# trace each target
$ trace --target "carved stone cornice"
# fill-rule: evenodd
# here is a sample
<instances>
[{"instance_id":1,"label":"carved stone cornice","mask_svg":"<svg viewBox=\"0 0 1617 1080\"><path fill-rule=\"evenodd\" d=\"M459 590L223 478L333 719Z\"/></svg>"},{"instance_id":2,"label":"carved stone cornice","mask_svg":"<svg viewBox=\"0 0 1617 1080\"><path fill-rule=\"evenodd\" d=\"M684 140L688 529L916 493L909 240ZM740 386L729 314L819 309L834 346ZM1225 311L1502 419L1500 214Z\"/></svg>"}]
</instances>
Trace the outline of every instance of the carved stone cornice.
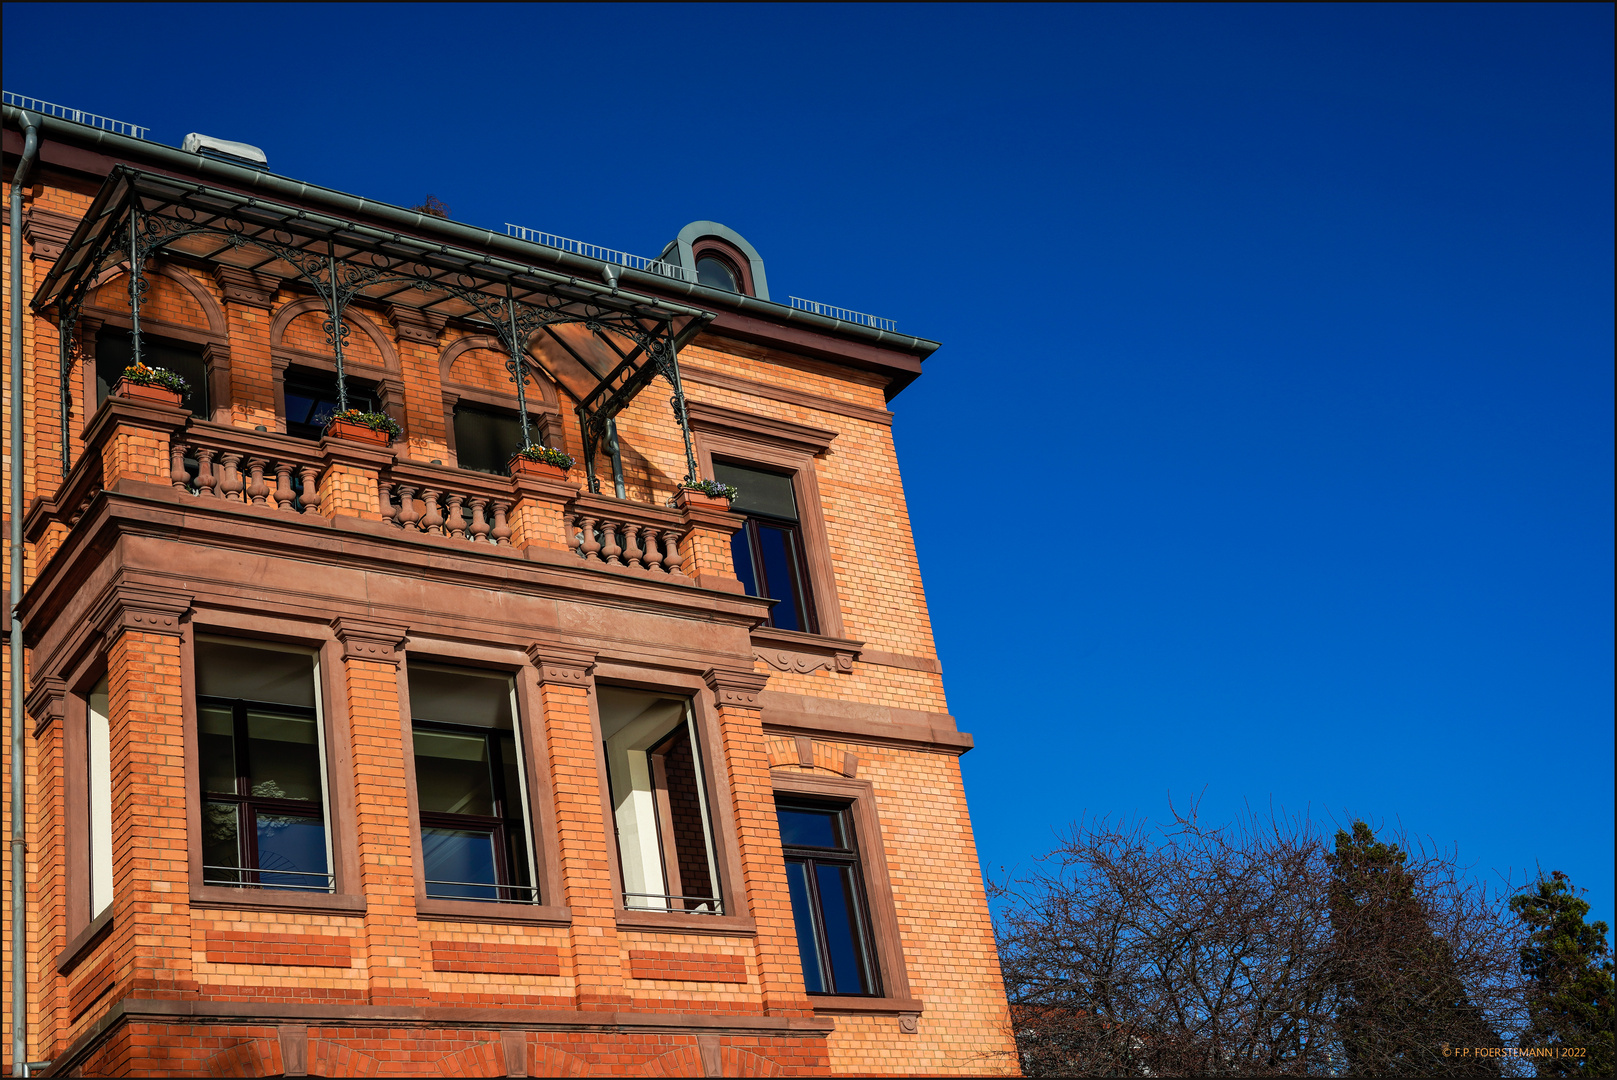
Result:
<instances>
[{"instance_id":1,"label":"carved stone cornice","mask_svg":"<svg viewBox=\"0 0 1617 1080\"><path fill-rule=\"evenodd\" d=\"M836 673L851 673L855 659L861 657L862 642L782 630L760 626L751 631L755 659L761 660L776 670L804 674L823 669Z\"/></svg>"},{"instance_id":2,"label":"carved stone cornice","mask_svg":"<svg viewBox=\"0 0 1617 1080\"><path fill-rule=\"evenodd\" d=\"M580 686L589 686L595 666L596 656L591 652L570 647L548 643L535 643L527 648L527 654L536 671L541 685L550 684Z\"/></svg>"},{"instance_id":3,"label":"carved stone cornice","mask_svg":"<svg viewBox=\"0 0 1617 1080\"><path fill-rule=\"evenodd\" d=\"M702 676L721 707L726 705L753 709L760 708L759 695L767 685L770 676L749 670L723 669L711 669Z\"/></svg>"},{"instance_id":4,"label":"carved stone cornice","mask_svg":"<svg viewBox=\"0 0 1617 1080\"><path fill-rule=\"evenodd\" d=\"M425 312L418 309L388 303L386 307L387 317L398 339L436 346L447 321L446 316Z\"/></svg>"},{"instance_id":5,"label":"carved stone cornice","mask_svg":"<svg viewBox=\"0 0 1617 1080\"><path fill-rule=\"evenodd\" d=\"M280 284L279 277L251 272L237 267L215 264L213 270L215 280L226 301L270 311L274 306L274 299Z\"/></svg>"},{"instance_id":6,"label":"carved stone cornice","mask_svg":"<svg viewBox=\"0 0 1617 1080\"><path fill-rule=\"evenodd\" d=\"M183 622L192 605L192 597L182 593L167 592L163 593L122 585L112 588L93 609L88 620L108 640L124 630L178 636L183 634Z\"/></svg>"},{"instance_id":7,"label":"carved stone cornice","mask_svg":"<svg viewBox=\"0 0 1617 1080\"><path fill-rule=\"evenodd\" d=\"M57 261L64 247L80 223L81 219L33 205L23 212L23 236L31 247L30 256L31 260Z\"/></svg>"},{"instance_id":8,"label":"carved stone cornice","mask_svg":"<svg viewBox=\"0 0 1617 1080\"><path fill-rule=\"evenodd\" d=\"M37 738L54 724L59 723L65 714L67 687L65 679L59 676L44 676L36 680L28 694L25 703L27 714L33 718L35 723L34 734Z\"/></svg>"},{"instance_id":9,"label":"carved stone cornice","mask_svg":"<svg viewBox=\"0 0 1617 1080\"><path fill-rule=\"evenodd\" d=\"M343 617L332 620L331 625L334 633L343 647L343 660L361 660L398 665L403 658L406 630L401 626Z\"/></svg>"}]
</instances>

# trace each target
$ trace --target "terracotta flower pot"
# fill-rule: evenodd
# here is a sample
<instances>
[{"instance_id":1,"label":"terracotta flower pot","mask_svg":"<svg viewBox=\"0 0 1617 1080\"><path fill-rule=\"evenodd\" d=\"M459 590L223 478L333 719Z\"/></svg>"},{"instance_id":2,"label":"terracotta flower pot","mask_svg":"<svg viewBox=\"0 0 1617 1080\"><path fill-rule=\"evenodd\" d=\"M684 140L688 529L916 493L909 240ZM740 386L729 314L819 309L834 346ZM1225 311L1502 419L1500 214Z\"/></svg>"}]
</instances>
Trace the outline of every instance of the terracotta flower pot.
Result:
<instances>
[{"instance_id":1,"label":"terracotta flower pot","mask_svg":"<svg viewBox=\"0 0 1617 1080\"><path fill-rule=\"evenodd\" d=\"M511 475L516 476L528 475L563 480L567 478L568 470L554 464L533 461L517 454L510 460L509 467Z\"/></svg>"},{"instance_id":2,"label":"terracotta flower pot","mask_svg":"<svg viewBox=\"0 0 1617 1080\"><path fill-rule=\"evenodd\" d=\"M682 488L680 494L688 505L694 507L708 507L728 511L731 507L730 501L722 497L708 495L700 491L689 488Z\"/></svg>"},{"instance_id":3,"label":"terracotta flower pot","mask_svg":"<svg viewBox=\"0 0 1617 1080\"><path fill-rule=\"evenodd\" d=\"M362 424L340 419L335 419L327 426L326 433L334 437L381 446L386 446L390 444L392 437L387 431L372 429Z\"/></svg>"},{"instance_id":4,"label":"terracotta flower pot","mask_svg":"<svg viewBox=\"0 0 1617 1080\"><path fill-rule=\"evenodd\" d=\"M113 392L117 396L138 400L145 400L175 406L180 404L181 397L180 393L161 386L133 383L126 379L120 379Z\"/></svg>"}]
</instances>

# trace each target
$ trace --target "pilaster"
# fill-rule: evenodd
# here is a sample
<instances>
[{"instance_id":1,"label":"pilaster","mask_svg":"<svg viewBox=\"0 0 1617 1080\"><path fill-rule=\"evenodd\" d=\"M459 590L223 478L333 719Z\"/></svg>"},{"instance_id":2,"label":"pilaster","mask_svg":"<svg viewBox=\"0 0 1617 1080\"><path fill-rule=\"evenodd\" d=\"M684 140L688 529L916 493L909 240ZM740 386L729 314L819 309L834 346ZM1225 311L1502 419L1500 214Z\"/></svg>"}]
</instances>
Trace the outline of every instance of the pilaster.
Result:
<instances>
[{"instance_id":1,"label":"pilaster","mask_svg":"<svg viewBox=\"0 0 1617 1080\"><path fill-rule=\"evenodd\" d=\"M320 443L324 464L319 487L321 499L318 512L329 519L344 515L368 520L382 520L380 484L382 470L391 465L395 459L390 449L362 444L327 435Z\"/></svg>"},{"instance_id":2,"label":"pilaster","mask_svg":"<svg viewBox=\"0 0 1617 1080\"><path fill-rule=\"evenodd\" d=\"M191 597L117 586L95 608L89 620L103 635L107 668L112 796L113 942L109 955L117 958L115 997L129 992L148 998L189 998L197 992L192 966L186 807L195 794L187 788L185 761L188 683L182 666L182 644Z\"/></svg>"},{"instance_id":3,"label":"pilaster","mask_svg":"<svg viewBox=\"0 0 1617 1080\"><path fill-rule=\"evenodd\" d=\"M594 655L544 643L531 646L528 655L537 670L555 801L563 901L573 914L568 948L579 1009L617 1008L627 1004L616 922L617 896L611 870L617 854L603 814L603 781L598 768L597 743L589 701Z\"/></svg>"},{"instance_id":4,"label":"pilaster","mask_svg":"<svg viewBox=\"0 0 1617 1080\"><path fill-rule=\"evenodd\" d=\"M405 629L401 626L339 617L331 625L342 646L354 780L354 813L361 888L365 896L364 937L369 1000L372 1005L419 1005L427 996L421 968L421 940L417 921L413 846L404 755L414 751L405 744L398 691L398 667L404 657Z\"/></svg>"},{"instance_id":5,"label":"pilaster","mask_svg":"<svg viewBox=\"0 0 1617 1080\"><path fill-rule=\"evenodd\" d=\"M738 840L744 890L757 930L755 945L766 1013L778 1016L811 1016L812 1008L806 994L780 840L771 777L762 727L759 697L769 677L749 670L713 669L704 675L717 707L724 754L730 777L730 793Z\"/></svg>"},{"instance_id":6,"label":"pilaster","mask_svg":"<svg viewBox=\"0 0 1617 1080\"><path fill-rule=\"evenodd\" d=\"M250 428L261 424L269 430L281 430L284 422L280 419L270 341L271 314L280 279L227 266L214 266L214 277L223 297L230 342L228 398L215 398L230 401L230 422Z\"/></svg>"},{"instance_id":7,"label":"pilaster","mask_svg":"<svg viewBox=\"0 0 1617 1080\"><path fill-rule=\"evenodd\" d=\"M441 375L439 370L440 340L447 319L443 316L400 305L388 304L385 312L393 330L401 365L404 414L398 417L405 430L409 456L420 460L443 459L449 457L444 412L436 407L441 395Z\"/></svg>"}]
</instances>

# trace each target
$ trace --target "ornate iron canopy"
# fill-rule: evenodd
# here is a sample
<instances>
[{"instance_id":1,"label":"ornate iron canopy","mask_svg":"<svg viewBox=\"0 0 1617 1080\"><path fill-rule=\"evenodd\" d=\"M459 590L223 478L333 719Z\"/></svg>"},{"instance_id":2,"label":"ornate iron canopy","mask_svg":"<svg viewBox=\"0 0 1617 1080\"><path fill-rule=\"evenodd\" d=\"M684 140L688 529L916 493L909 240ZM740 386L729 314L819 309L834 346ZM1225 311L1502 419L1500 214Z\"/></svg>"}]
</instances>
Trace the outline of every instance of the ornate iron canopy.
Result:
<instances>
[{"instance_id":1,"label":"ornate iron canopy","mask_svg":"<svg viewBox=\"0 0 1617 1080\"><path fill-rule=\"evenodd\" d=\"M590 491L599 492L593 459L612 418L659 374L672 385L674 412L684 434L689 482L697 476L677 360L678 346L715 317L712 313L652 297L210 186L120 165L114 168L32 302L35 311L56 307L61 337L64 473L67 468L67 378L79 348L75 327L86 298L104 271L121 266L129 272L133 359L141 360L140 302L149 285L146 263L159 256L188 258L305 283L323 302L327 315L324 326L338 376L339 409L347 406L343 353L348 330L343 314L354 300L398 305L469 322L498 338L508 353L524 441L529 440L525 385L528 362L544 370L528 346L536 334L546 333L599 381L578 405ZM619 362L607 371L569 341L569 324L604 343Z\"/></svg>"}]
</instances>

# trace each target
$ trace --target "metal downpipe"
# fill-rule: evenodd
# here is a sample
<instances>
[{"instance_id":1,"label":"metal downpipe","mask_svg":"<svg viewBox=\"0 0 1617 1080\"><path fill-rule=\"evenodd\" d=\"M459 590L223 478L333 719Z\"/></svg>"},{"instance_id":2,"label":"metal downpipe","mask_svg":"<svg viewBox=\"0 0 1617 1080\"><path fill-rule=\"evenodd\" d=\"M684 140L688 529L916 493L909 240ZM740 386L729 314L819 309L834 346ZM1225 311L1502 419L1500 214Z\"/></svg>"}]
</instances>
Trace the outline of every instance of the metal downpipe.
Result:
<instances>
[{"instance_id":1,"label":"metal downpipe","mask_svg":"<svg viewBox=\"0 0 1617 1080\"><path fill-rule=\"evenodd\" d=\"M9 662L11 726L11 857L12 1077L28 1074L26 947L25 801L24 797L23 636L18 610L23 596L24 559L22 505L24 491L23 458L23 341L22 238L21 233L22 187L38 153L38 116L24 112L21 119L26 142L11 184L9 273L10 281L10 484L9 609L10 619Z\"/></svg>"}]
</instances>

